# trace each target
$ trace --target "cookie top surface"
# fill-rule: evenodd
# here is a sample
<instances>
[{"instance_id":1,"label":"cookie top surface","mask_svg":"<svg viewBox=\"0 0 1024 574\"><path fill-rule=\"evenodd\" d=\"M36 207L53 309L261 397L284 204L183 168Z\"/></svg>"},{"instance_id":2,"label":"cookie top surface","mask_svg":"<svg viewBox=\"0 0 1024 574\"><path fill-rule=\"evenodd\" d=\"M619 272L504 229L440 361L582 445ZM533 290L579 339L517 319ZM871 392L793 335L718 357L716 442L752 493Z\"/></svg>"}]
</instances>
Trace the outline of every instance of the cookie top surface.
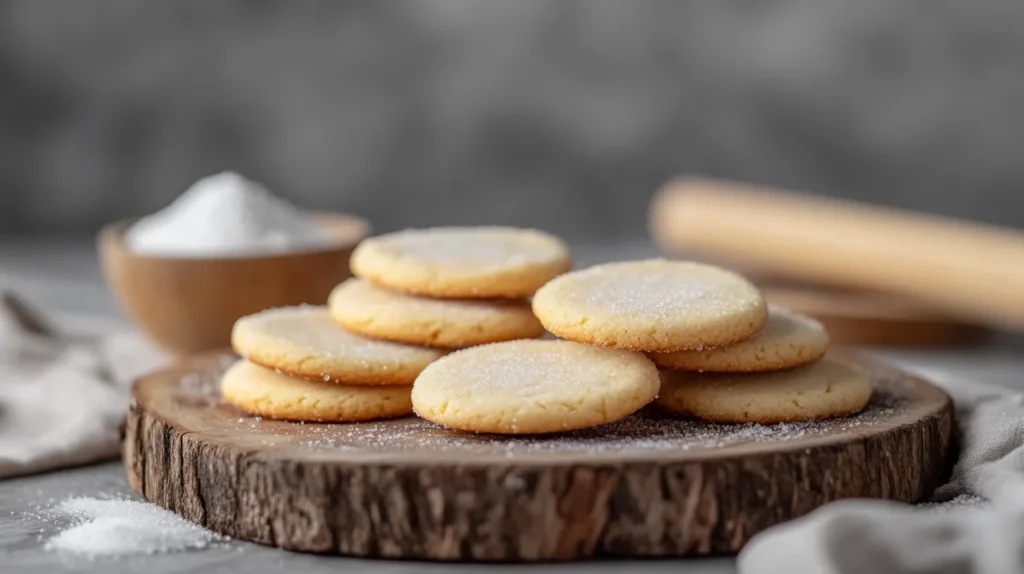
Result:
<instances>
[{"instance_id":1,"label":"cookie top surface","mask_svg":"<svg viewBox=\"0 0 1024 574\"><path fill-rule=\"evenodd\" d=\"M692 371L727 372L748 372L771 371L801 366L817 360L825 354L829 345L829 336L821 323L811 318L776 305L769 305L769 316L764 328L754 337L734 345L703 350L692 350L667 353L649 353L649 357L660 367Z\"/></svg>"},{"instance_id":2,"label":"cookie top surface","mask_svg":"<svg viewBox=\"0 0 1024 574\"><path fill-rule=\"evenodd\" d=\"M428 364L443 355L442 351L372 339L347 331L333 322L326 307L303 306L273 309L245 317L236 322L232 335L232 346L237 353L255 363L296 377L354 385L409 385Z\"/></svg>"},{"instance_id":3,"label":"cookie top surface","mask_svg":"<svg viewBox=\"0 0 1024 574\"><path fill-rule=\"evenodd\" d=\"M333 319L347 329L367 336L418 345L452 348L460 348L501 341L540 337L546 331L533 314L530 304L524 300L435 299L383 289L364 279L353 278L341 283L331 294L328 305Z\"/></svg>"},{"instance_id":4,"label":"cookie top surface","mask_svg":"<svg viewBox=\"0 0 1024 574\"><path fill-rule=\"evenodd\" d=\"M767 305L757 288L741 276L717 267L702 264L659 259L605 264L566 274L554 279L538 291L533 300L533 311L548 330L563 338L585 343L644 351L664 352L730 345L751 338L763 327L767 317Z\"/></svg>"},{"instance_id":5,"label":"cookie top surface","mask_svg":"<svg viewBox=\"0 0 1024 574\"><path fill-rule=\"evenodd\" d=\"M226 371L221 381L221 393L228 402L249 413L272 418L299 421L322 422L356 421L407 415L411 413L411 386L351 386L297 378L276 372L242 359Z\"/></svg>"},{"instance_id":6,"label":"cookie top surface","mask_svg":"<svg viewBox=\"0 0 1024 574\"><path fill-rule=\"evenodd\" d=\"M871 396L872 384L868 374L842 361L825 358L814 363L792 369L763 373L730 374L698 373L670 370L661 372L662 385L657 401L658 405L668 411L716 422L761 423L804 421L848 414L858 411L866 405Z\"/></svg>"},{"instance_id":7,"label":"cookie top surface","mask_svg":"<svg viewBox=\"0 0 1024 574\"><path fill-rule=\"evenodd\" d=\"M656 367L642 354L621 350L595 347L567 341L521 340L481 346L454 352L428 367L417 379L413 389L413 406L418 415L433 422L453 428L479 432L522 434L557 432L588 427L621 419L644 406L658 393L659 381Z\"/></svg>"},{"instance_id":8,"label":"cookie top surface","mask_svg":"<svg viewBox=\"0 0 1024 574\"><path fill-rule=\"evenodd\" d=\"M571 255L563 240L542 231L507 227L443 227L426 229L411 229L365 239L355 250L350 261L353 273L390 289L443 298L520 298L529 296L547 281L571 268Z\"/></svg>"}]
</instances>

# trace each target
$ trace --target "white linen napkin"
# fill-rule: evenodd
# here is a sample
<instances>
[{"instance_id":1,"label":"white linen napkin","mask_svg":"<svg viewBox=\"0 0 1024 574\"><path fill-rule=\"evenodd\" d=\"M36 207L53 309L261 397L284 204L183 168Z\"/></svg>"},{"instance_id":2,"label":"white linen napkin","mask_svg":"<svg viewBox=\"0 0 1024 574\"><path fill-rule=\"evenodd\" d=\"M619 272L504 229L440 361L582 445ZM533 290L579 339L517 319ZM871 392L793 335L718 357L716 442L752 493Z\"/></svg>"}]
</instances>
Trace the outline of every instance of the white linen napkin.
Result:
<instances>
[{"instance_id":1,"label":"white linen napkin","mask_svg":"<svg viewBox=\"0 0 1024 574\"><path fill-rule=\"evenodd\" d=\"M29 474L116 458L119 453L120 427L128 405L129 385L134 378L162 364L165 358L140 335L131 331L67 333L49 325L45 319L10 293L0 292L0 478Z\"/></svg>"},{"instance_id":2,"label":"white linen napkin","mask_svg":"<svg viewBox=\"0 0 1024 574\"><path fill-rule=\"evenodd\" d=\"M1024 393L946 377L940 372L928 372L926 376L946 389L954 399L961 432L961 453L949 482L935 491L934 501L945 501L972 494L989 500L983 505L913 506L877 500L848 500L829 504L800 519L770 529L755 536L738 557L739 574L862 574L1007 574L1024 572Z\"/></svg>"}]
</instances>

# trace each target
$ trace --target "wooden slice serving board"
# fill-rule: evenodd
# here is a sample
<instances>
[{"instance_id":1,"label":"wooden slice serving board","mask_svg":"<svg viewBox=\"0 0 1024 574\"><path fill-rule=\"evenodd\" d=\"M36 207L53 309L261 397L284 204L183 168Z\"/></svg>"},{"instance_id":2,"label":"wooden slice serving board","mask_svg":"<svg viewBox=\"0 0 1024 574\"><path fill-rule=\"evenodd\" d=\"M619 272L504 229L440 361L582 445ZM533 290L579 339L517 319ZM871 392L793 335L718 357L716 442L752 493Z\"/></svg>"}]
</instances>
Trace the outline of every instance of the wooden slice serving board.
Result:
<instances>
[{"instance_id":1,"label":"wooden slice serving board","mask_svg":"<svg viewBox=\"0 0 1024 574\"><path fill-rule=\"evenodd\" d=\"M490 561L550 561L602 556L684 556L737 552L755 533L843 497L870 497L912 502L926 497L947 475L954 415L948 395L928 383L866 359L846 356L871 371L876 391L870 407L857 416L832 421L783 425L712 425L642 413L617 424L551 437L508 437L457 433L413 417L381 422L342 424L299 424L251 418L220 402L216 393L220 374L235 358L223 355L191 360L136 382L126 428L124 459L131 486L148 499L210 529L239 539L301 551L385 558Z\"/></svg>"}]
</instances>

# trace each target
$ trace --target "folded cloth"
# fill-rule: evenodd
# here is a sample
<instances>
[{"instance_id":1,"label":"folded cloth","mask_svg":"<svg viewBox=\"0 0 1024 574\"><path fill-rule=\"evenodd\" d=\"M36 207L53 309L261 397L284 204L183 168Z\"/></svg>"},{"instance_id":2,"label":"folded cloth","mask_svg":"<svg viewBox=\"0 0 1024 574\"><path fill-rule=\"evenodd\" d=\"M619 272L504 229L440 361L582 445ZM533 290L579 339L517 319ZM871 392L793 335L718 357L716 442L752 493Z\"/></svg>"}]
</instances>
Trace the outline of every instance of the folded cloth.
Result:
<instances>
[{"instance_id":1,"label":"folded cloth","mask_svg":"<svg viewBox=\"0 0 1024 574\"><path fill-rule=\"evenodd\" d=\"M0 293L0 478L29 474L116 458L119 452L119 429L128 405L129 385L134 378L160 365L165 358L139 334L129 331L66 333L49 325L47 321L10 293Z\"/></svg>"},{"instance_id":2,"label":"folded cloth","mask_svg":"<svg viewBox=\"0 0 1024 574\"><path fill-rule=\"evenodd\" d=\"M1024 572L1024 394L971 381L964 383L931 371L929 378L945 388L954 399L961 435L961 452L948 483L935 491L934 501L947 501L972 495L989 499L985 505L927 505L913 506L884 501L850 500L829 504L802 518L760 533L742 550L737 563L740 574L855 574L996 574Z\"/></svg>"}]
</instances>

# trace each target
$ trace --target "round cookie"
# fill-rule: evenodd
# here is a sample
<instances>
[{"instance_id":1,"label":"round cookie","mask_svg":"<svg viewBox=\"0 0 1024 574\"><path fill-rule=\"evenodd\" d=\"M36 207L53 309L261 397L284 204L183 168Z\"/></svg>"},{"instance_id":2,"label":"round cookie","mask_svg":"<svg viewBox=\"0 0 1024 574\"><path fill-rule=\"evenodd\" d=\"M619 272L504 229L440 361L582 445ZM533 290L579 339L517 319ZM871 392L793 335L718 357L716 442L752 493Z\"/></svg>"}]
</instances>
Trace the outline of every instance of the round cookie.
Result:
<instances>
[{"instance_id":1,"label":"round cookie","mask_svg":"<svg viewBox=\"0 0 1024 574\"><path fill-rule=\"evenodd\" d=\"M568 247L555 236L536 230L501 227L447 227L426 229L412 229L365 239L353 252L351 263L353 273L386 288L440 298L523 298L531 295L549 280L571 268L571 259Z\"/></svg>"},{"instance_id":2,"label":"round cookie","mask_svg":"<svg viewBox=\"0 0 1024 574\"><path fill-rule=\"evenodd\" d=\"M453 348L460 348L501 341L540 337L546 332L532 312L529 302L522 300L503 300L435 299L383 289L364 279L353 278L341 283L331 294L328 305L333 320L350 331L372 337L411 344Z\"/></svg>"},{"instance_id":3,"label":"round cookie","mask_svg":"<svg viewBox=\"0 0 1024 574\"><path fill-rule=\"evenodd\" d=\"M237 321L232 332L232 346L238 354L257 364L295 377L351 385L411 385L422 369L443 355L442 351L371 339L346 331L332 321L326 307L303 306L272 309L245 317Z\"/></svg>"},{"instance_id":4,"label":"round cookie","mask_svg":"<svg viewBox=\"0 0 1024 574\"><path fill-rule=\"evenodd\" d=\"M295 378L270 370L242 359L226 371L221 382L221 392L226 401L249 414L284 420L314 422L333 422L356 421L403 416L412 413L411 386L352 386Z\"/></svg>"},{"instance_id":5,"label":"round cookie","mask_svg":"<svg viewBox=\"0 0 1024 574\"><path fill-rule=\"evenodd\" d=\"M657 369L645 356L634 352L589 346L567 341L521 340L480 346L455 352L430 365L417 379L413 387L412 397L414 410L420 417L447 427L478 432L513 434L533 434L558 432L589 427L621 419L641 408L656 396L659 386Z\"/></svg>"},{"instance_id":6,"label":"round cookie","mask_svg":"<svg viewBox=\"0 0 1024 574\"><path fill-rule=\"evenodd\" d=\"M813 420L855 413L864 408L871 397L872 385L867 375L843 362L826 358L812 364L792 369L767 373L730 374L699 374L682 371L661 371L662 386L656 403L667 411L714 422L735 423L771 423Z\"/></svg>"},{"instance_id":7,"label":"round cookie","mask_svg":"<svg viewBox=\"0 0 1024 574\"><path fill-rule=\"evenodd\" d=\"M769 316L764 328L754 337L734 345L703 350L691 350L666 353L652 353L648 355L659 367L698 372L756 372L773 371L801 366L819 360L826 352L829 345L829 336L822 324L811 318L775 305L769 305Z\"/></svg>"},{"instance_id":8,"label":"round cookie","mask_svg":"<svg viewBox=\"0 0 1024 574\"><path fill-rule=\"evenodd\" d=\"M533 310L545 328L560 337L584 343L642 351L665 352L731 345L749 339L760 331L767 319L767 305L757 288L739 275L714 266L658 259L606 264L560 276L542 287L533 298Z\"/></svg>"}]
</instances>

